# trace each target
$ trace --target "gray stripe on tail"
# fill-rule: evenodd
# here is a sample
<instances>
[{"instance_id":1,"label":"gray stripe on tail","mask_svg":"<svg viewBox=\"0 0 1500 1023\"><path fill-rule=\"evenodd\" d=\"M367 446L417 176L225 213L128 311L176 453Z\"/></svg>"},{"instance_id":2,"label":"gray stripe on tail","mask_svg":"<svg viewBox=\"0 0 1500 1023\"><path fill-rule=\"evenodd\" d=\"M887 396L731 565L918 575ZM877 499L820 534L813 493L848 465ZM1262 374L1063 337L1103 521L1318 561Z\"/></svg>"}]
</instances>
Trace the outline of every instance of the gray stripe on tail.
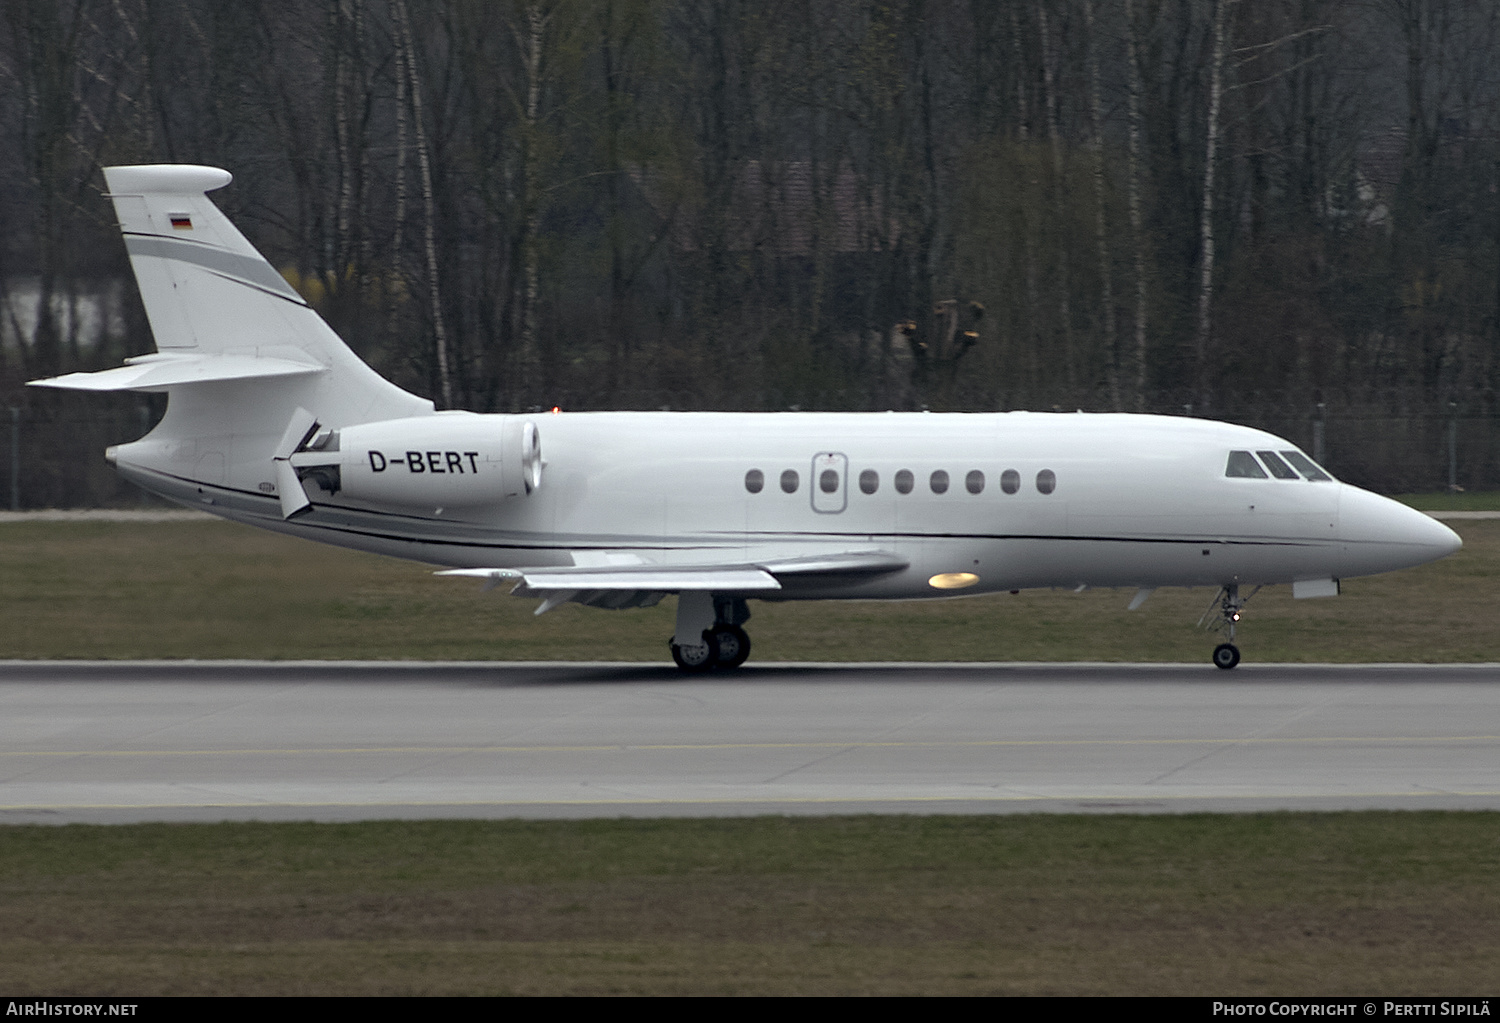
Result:
<instances>
[{"instance_id":1,"label":"gray stripe on tail","mask_svg":"<svg viewBox=\"0 0 1500 1023\"><path fill-rule=\"evenodd\" d=\"M131 255L149 256L189 263L210 271L263 289L302 305L307 304L297 292L264 260L180 239L132 234L125 236L127 252Z\"/></svg>"}]
</instances>

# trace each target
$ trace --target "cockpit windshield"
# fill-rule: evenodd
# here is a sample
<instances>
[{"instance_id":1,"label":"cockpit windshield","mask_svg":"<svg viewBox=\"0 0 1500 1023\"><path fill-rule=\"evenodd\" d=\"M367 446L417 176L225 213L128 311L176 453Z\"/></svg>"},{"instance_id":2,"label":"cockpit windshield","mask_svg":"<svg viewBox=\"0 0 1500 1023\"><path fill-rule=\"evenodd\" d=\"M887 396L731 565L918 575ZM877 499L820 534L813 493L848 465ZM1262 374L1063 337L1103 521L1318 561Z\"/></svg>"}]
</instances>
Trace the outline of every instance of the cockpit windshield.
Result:
<instances>
[{"instance_id":1,"label":"cockpit windshield","mask_svg":"<svg viewBox=\"0 0 1500 1023\"><path fill-rule=\"evenodd\" d=\"M1247 451L1230 451L1224 476L1234 478L1294 480L1305 479L1312 482L1331 481L1332 477L1303 453L1296 450L1285 450L1279 451L1261 450L1254 453Z\"/></svg>"},{"instance_id":2,"label":"cockpit windshield","mask_svg":"<svg viewBox=\"0 0 1500 1023\"><path fill-rule=\"evenodd\" d=\"M1281 451L1282 456L1289 462L1310 481L1331 481L1332 477L1309 458L1298 450Z\"/></svg>"},{"instance_id":3,"label":"cockpit windshield","mask_svg":"<svg viewBox=\"0 0 1500 1023\"><path fill-rule=\"evenodd\" d=\"M1279 479L1299 479L1298 474L1289 466L1273 451L1260 450L1256 452L1262 462L1270 471L1272 475Z\"/></svg>"},{"instance_id":4,"label":"cockpit windshield","mask_svg":"<svg viewBox=\"0 0 1500 1023\"><path fill-rule=\"evenodd\" d=\"M1266 479L1267 474L1249 451L1230 451L1225 475L1229 477Z\"/></svg>"}]
</instances>

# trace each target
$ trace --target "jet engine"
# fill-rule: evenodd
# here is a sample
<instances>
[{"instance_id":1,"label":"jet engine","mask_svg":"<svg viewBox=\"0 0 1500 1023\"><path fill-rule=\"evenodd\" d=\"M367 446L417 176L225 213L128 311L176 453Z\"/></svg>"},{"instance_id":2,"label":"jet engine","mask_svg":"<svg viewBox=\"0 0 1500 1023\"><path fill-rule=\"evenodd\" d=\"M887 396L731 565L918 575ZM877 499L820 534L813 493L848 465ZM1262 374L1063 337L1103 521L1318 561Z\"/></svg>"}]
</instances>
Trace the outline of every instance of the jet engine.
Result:
<instances>
[{"instance_id":1,"label":"jet engine","mask_svg":"<svg viewBox=\"0 0 1500 1023\"><path fill-rule=\"evenodd\" d=\"M302 432L296 420L289 431L303 436L290 456L277 456L293 470L299 484L312 483L325 494L363 503L419 508L463 508L494 503L531 494L541 485L542 464L539 434L535 423L515 416L441 414L365 423L334 430L323 429L314 421ZM288 517L309 506L292 508Z\"/></svg>"}]
</instances>

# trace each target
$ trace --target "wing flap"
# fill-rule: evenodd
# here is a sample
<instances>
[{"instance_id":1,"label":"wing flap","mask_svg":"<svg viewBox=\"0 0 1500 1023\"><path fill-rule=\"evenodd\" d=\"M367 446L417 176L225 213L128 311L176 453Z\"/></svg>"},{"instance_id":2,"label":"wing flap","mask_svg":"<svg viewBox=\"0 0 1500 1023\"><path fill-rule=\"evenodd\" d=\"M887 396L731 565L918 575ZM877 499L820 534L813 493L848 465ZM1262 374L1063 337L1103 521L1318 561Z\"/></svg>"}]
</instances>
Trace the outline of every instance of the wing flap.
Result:
<instances>
[{"instance_id":1,"label":"wing flap","mask_svg":"<svg viewBox=\"0 0 1500 1023\"><path fill-rule=\"evenodd\" d=\"M780 577L803 579L819 576L842 576L894 572L908 568L909 561L887 551L839 552L745 564L681 565L640 564L636 555L589 551L574 553L574 566L502 568L483 567L442 570L437 575L485 579L487 590L509 579L521 583L515 592L523 596L556 591L652 591L663 592L708 591L750 594L781 590Z\"/></svg>"},{"instance_id":2,"label":"wing flap","mask_svg":"<svg viewBox=\"0 0 1500 1023\"><path fill-rule=\"evenodd\" d=\"M775 593L783 588L779 576L791 581L899 571L908 567L909 561L885 551L846 552L773 560L757 564L733 564L670 566L639 563L639 555L627 552L580 551L573 554L575 566L524 568L465 568L440 571L437 575L483 579L486 592L510 579L520 583L511 591L514 596L544 598L536 613L540 615L568 601L606 608L653 606L665 593L710 592L749 595Z\"/></svg>"},{"instance_id":3,"label":"wing flap","mask_svg":"<svg viewBox=\"0 0 1500 1023\"><path fill-rule=\"evenodd\" d=\"M772 575L758 568L742 566L675 567L643 565L607 567L596 566L507 569L479 568L441 571L438 575L481 578L495 583L508 579L518 579L522 586L515 592L523 596L549 591L680 591L771 592L781 589L780 585Z\"/></svg>"}]
</instances>

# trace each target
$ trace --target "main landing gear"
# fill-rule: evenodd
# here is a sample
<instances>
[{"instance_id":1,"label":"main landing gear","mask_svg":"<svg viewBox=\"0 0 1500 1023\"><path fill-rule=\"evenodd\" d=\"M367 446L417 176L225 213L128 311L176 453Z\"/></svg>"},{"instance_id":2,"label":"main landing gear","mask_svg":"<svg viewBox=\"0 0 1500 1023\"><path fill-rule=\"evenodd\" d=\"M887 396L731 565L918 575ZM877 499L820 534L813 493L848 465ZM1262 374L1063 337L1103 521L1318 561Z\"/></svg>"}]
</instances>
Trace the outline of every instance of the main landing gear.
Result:
<instances>
[{"instance_id":1,"label":"main landing gear","mask_svg":"<svg viewBox=\"0 0 1500 1023\"><path fill-rule=\"evenodd\" d=\"M727 670L736 668L744 663L750 654L751 644L749 636L741 626L751 616L744 598L718 596L700 592L685 592L679 595L676 630L670 644L673 659L680 670L694 673L717 669Z\"/></svg>"},{"instance_id":2,"label":"main landing gear","mask_svg":"<svg viewBox=\"0 0 1500 1023\"><path fill-rule=\"evenodd\" d=\"M1211 659L1215 666L1224 670L1232 669L1240 663L1241 654L1234 642L1237 625L1241 618L1244 605L1261 587L1257 586L1248 596L1241 599L1237 583L1222 587L1199 622L1200 626L1221 632L1227 640L1215 647ZM1209 620L1217 611L1217 621Z\"/></svg>"}]
</instances>

